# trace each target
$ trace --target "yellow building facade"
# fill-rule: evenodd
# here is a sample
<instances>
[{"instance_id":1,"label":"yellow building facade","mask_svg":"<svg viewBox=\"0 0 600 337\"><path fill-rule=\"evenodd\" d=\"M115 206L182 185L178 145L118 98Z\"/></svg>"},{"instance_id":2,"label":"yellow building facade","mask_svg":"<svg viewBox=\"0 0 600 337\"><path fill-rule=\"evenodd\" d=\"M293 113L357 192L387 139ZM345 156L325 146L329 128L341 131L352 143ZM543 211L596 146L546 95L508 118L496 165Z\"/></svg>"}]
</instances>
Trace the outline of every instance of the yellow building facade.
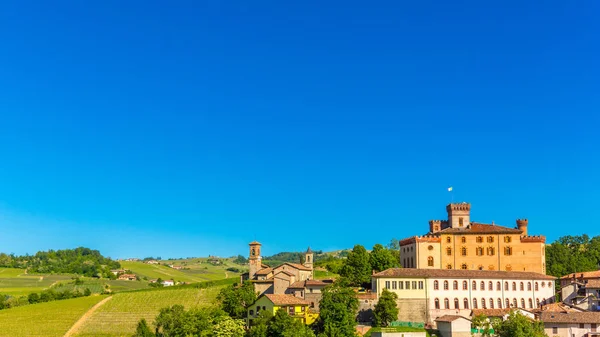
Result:
<instances>
[{"instance_id":1,"label":"yellow building facade","mask_svg":"<svg viewBox=\"0 0 600 337\"><path fill-rule=\"evenodd\" d=\"M251 321L256 318L257 318L261 311L265 310L270 312L274 315L279 310L283 310L294 319L297 319L308 325L314 323L318 317L318 313L311 311L309 302L291 295L285 294L265 294L260 296L254 304L247 309L247 316L248 324L251 325Z\"/></svg>"},{"instance_id":2,"label":"yellow building facade","mask_svg":"<svg viewBox=\"0 0 600 337\"><path fill-rule=\"evenodd\" d=\"M426 235L407 238L400 241L401 264L405 268L434 269L495 270L502 271L524 271L546 274L545 257L545 236L528 236L528 219L518 219L514 228L507 227L491 224L472 222L470 218L471 205L467 203L447 204L448 220L429 220L429 231Z\"/></svg>"}]
</instances>

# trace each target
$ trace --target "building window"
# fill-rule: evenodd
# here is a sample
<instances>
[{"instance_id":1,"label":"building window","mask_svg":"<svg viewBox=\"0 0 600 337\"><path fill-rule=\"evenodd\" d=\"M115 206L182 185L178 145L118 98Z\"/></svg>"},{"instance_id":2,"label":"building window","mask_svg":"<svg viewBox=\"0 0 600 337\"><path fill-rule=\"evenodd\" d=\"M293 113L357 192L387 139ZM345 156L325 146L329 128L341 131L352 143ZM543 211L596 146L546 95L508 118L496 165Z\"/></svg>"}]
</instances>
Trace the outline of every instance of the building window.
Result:
<instances>
[{"instance_id":1,"label":"building window","mask_svg":"<svg viewBox=\"0 0 600 337\"><path fill-rule=\"evenodd\" d=\"M397 289L397 281L392 281L392 289Z\"/></svg>"},{"instance_id":2,"label":"building window","mask_svg":"<svg viewBox=\"0 0 600 337\"><path fill-rule=\"evenodd\" d=\"M409 290L410 288L411 290L410 285L410 281L405 281L405 289Z\"/></svg>"},{"instance_id":3,"label":"building window","mask_svg":"<svg viewBox=\"0 0 600 337\"><path fill-rule=\"evenodd\" d=\"M434 302L435 304L435 309L440 309L440 303L438 298L435 298Z\"/></svg>"},{"instance_id":4,"label":"building window","mask_svg":"<svg viewBox=\"0 0 600 337\"><path fill-rule=\"evenodd\" d=\"M507 298L506 297L505 304L505 308L509 309L510 307L510 300Z\"/></svg>"},{"instance_id":5,"label":"building window","mask_svg":"<svg viewBox=\"0 0 600 337\"><path fill-rule=\"evenodd\" d=\"M491 290L489 291L493 290L493 282L491 281L489 281L488 286L488 290Z\"/></svg>"},{"instance_id":6,"label":"building window","mask_svg":"<svg viewBox=\"0 0 600 337\"><path fill-rule=\"evenodd\" d=\"M552 286L552 282L548 282L548 287L551 288Z\"/></svg>"},{"instance_id":7,"label":"building window","mask_svg":"<svg viewBox=\"0 0 600 337\"><path fill-rule=\"evenodd\" d=\"M554 334L558 334L558 327L552 327L552 333Z\"/></svg>"},{"instance_id":8,"label":"building window","mask_svg":"<svg viewBox=\"0 0 600 337\"><path fill-rule=\"evenodd\" d=\"M512 285L512 290L515 291L517 290L516 286L516 282L513 282Z\"/></svg>"},{"instance_id":9,"label":"building window","mask_svg":"<svg viewBox=\"0 0 600 337\"><path fill-rule=\"evenodd\" d=\"M483 248L481 247L477 247L476 250L476 255L478 256L482 256L483 254Z\"/></svg>"},{"instance_id":10,"label":"building window","mask_svg":"<svg viewBox=\"0 0 600 337\"><path fill-rule=\"evenodd\" d=\"M458 298L455 298L454 301L454 309L459 309L459 302Z\"/></svg>"},{"instance_id":11,"label":"building window","mask_svg":"<svg viewBox=\"0 0 600 337\"><path fill-rule=\"evenodd\" d=\"M539 308L540 306L540 301L538 297L536 300L536 307Z\"/></svg>"},{"instance_id":12,"label":"building window","mask_svg":"<svg viewBox=\"0 0 600 337\"><path fill-rule=\"evenodd\" d=\"M461 255L463 256L467 256L467 249L466 247L462 247L461 250Z\"/></svg>"},{"instance_id":13,"label":"building window","mask_svg":"<svg viewBox=\"0 0 600 337\"><path fill-rule=\"evenodd\" d=\"M448 290L449 289L449 285L448 281L444 281L444 290Z\"/></svg>"},{"instance_id":14,"label":"building window","mask_svg":"<svg viewBox=\"0 0 600 337\"><path fill-rule=\"evenodd\" d=\"M445 298L444 301L444 308L446 309L450 309L449 301L448 298Z\"/></svg>"},{"instance_id":15,"label":"building window","mask_svg":"<svg viewBox=\"0 0 600 337\"><path fill-rule=\"evenodd\" d=\"M505 247L504 250L504 254L508 256L512 255L512 247Z\"/></svg>"},{"instance_id":16,"label":"building window","mask_svg":"<svg viewBox=\"0 0 600 337\"><path fill-rule=\"evenodd\" d=\"M480 283L480 290L484 291L485 289L485 283L486 282L482 281Z\"/></svg>"},{"instance_id":17,"label":"building window","mask_svg":"<svg viewBox=\"0 0 600 337\"><path fill-rule=\"evenodd\" d=\"M521 300L521 308L525 308L525 301L522 297Z\"/></svg>"},{"instance_id":18,"label":"building window","mask_svg":"<svg viewBox=\"0 0 600 337\"><path fill-rule=\"evenodd\" d=\"M412 287L413 289L417 289L417 281L412 281Z\"/></svg>"},{"instance_id":19,"label":"building window","mask_svg":"<svg viewBox=\"0 0 600 337\"><path fill-rule=\"evenodd\" d=\"M490 309L494 309L494 302L492 298L491 299L490 297L489 302Z\"/></svg>"},{"instance_id":20,"label":"building window","mask_svg":"<svg viewBox=\"0 0 600 337\"><path fill-rule=\"evenodd\" d=\"M459 217L459 226L462 227L463 227L463 218L461 217Z\"/></svg>"},{"instance_id":21,"label":"building window","mask_svg":"<svg viewBox=\"0 0 600 337\"><path fill-rule=\"evenodd\" d=\"M254 310L250 310L249 312L250 316L254 316Z\"/></svg>"},{"instance_id":22,"label":"building window","mask_svg":"<svg viewBox=\"0 0 600 337\"><path fill-rule=\"evenodd\" d=\"M466 243L466 237L463 236L461 239L461 243Z\"/></svg>"},{"instance_id":23,"label":"building window","mask_svg":"<svg viewBox=\"0 0 600 337\"><path fill-rule=\"evenodd\" d=\"M418 284L419 284L419 288L421 291L424 287L424 283L423 281L419 281Z\"/></svg>"},{"instance_id":24,"label":"building window","mask_svg":"<svg viewBox=\"0 0 600 337\"><path fill-rule=\"evenodd\" d=\"M513 239L509 236L505 236L504 238L504 242L506 243L510 243L512 240Z\"/></svg>"},{"instance_id":25,"label":"building window","mask_svg":"<svg viewBox=\"0 0 600 337\"><path fill-rule=\"evenodd\" d=\"M524 283L522 282L520 282L520 291L524 291Z\"/></svg>"},{"instance_id":26,"label":"building window","mask_svg":"<svg viewBox=\"0 0 600 337\"><path fill-rule=\"evenodd\" d=\"M433 246L431 245L429 245L428 248L428 250L433 250Z\"/></svg>"},{"instance_id":27,"label":"building window","mask_svg":"<svg viewBox=\"0 0 600 337\"><path fill-rule=\"evenodd\" d=\"M533 301L530 297L528 300L529 307L530 309L533 308Z\"/></svg>"},{"instance_id":28,"label":"building window","mask_svg":"<svg viewBox=\"0 0 600 337\"><path fill-rule=\"evenodd\" d=\"M432 256L429 256L428 259L428 266L433 267L434 265L434 260Z\"/></svg>"},{"instance_id":29,"label":"building window","mask_svg":"<svg viewBox=\"0 0 600 337\"><path fill-rule=\"evenodd\" d=\"M468 283L467 281L463 281L463 290L468 290Z\"/></svg>"},{"instance_id":30,"label":"building window","mask_svg":"<svg viewBox=\"0 0 600 337\"><path fill-rule=\"evenodd\" d=\"M509 290L509 286L508 282L505 282L504 285L504 290L507 291Z\"/></svg>"},{"instance_id":31,"label":"building window","mask_svg":"<svg viewBox=\"0 0 600 337\"><path fill-rule=\"evenodd\" d=\"M477 238L476 236L476 241L477 243L481 243L483 242L483 238L482 236L478 236Z\"/></svg>"},{"instance_id":32,"label":"building window","mask_svg":"<svg viewBox=\"0 0 600 337\"><path fill-rule=\"evenodd\" d=\"M415 266L414 261L414 257L411 257L411 265L413 269Z\"/></svg>"},{"instance_id":33,"label":"building window","mask_svg":"<svg viewBox=\"0 0 600 337\"><path fill-rule=\"evenodd\" d=\"M487 250L487 255L493 256L494 254L495 256L495 249L492 247L488 247Z\"/></svg>"},{"instance_id":34,"label":"building window","mask_svg":"<svg viewBox=\"0 0 600 337\"><path fill-rule=\"evenodd\" d=\"M543 281L541 284L542 288L545 288L545 284Z\"/></svg>"},{"instance_id":35,"label":"building window","mask_svg":"<svg viewBox=\"0 0 600 337\"><path fill-rule=\"evenodd\" d=\"M516 308L517 308L518 305L517 300L516 298L513 298L513 307Z\"/></svg>"},{"instance_id":36,"label":"building window","mask_svg":"<svg viewBox=\"0 0 600 337\"><path fill-rule=\"evenodd\" d=\"M295 311L293 306L289 306L288 309L289 316L290 315L294 315Z\"/></svg>"},{"instance_id":37,"label":"building window","mask_svg":"<svg viewBox=\"0 0 600 337\"><path fill-rule=\"evenodd\" d=\"M472 281L472 290L477 290L477 288L476 281Z\"/></svg>"},{"instance_id":38,"label":"building window","mask_svg":"<svg viewBox=\"0 0 600 337\"><path fill-rule=\"evenodd\" d=\"M458 281L453 281L453 290L458 290Z\"/></svg>"},{"instance_id":39,"label":"building window","mask_svg":"<svg viewBox=\"0 0 600 337\"><path fill-rule=\"evenodd\" d=\"M528 282L527 285L527 290L530 291L531 291L532 286L531 288L531 282Z\"/></svg>"},{"instance_id":40,"label":"building window","mask_svg":"<svg viewBox=\"0 0 600 337\"><path fill-rule=\"evenodd\" d=\"M535 282L535 288L534 286L535 290L535 291L539 291L538 282Z\"/></svg>"},{"instance_id":41,"label":"building window","mask_svg":"<svg viewBox=\"0 0 600 337\"><path fill-rule=\"evenodd\" d=\"M256 309L256 313L258 314L260 310L260 306L257 306Z\"/></svg>"},{"instance_id":42,"label":"building window","mask_svg":"<svg viewBox=\"0 0 600 337\"><path fill-rule=\"evenodd\" d=\"M390 283L392 282L389 281L385 281L385 288L387 289L391 289Z\"/></svg>"},{"instance_id":43,"label":"building window","mask_svg":"<svg viewBox=\"0 0 600 337\"><path fill-rule=\"evenodd\" d=\"M478 265L477 269L479 270L483 270L483 265Z\"/></svg>"},{"instance_id":44,"label":"building window","mask_svg":"<svg viewBox=\"0 0 600 337\"><path fill-rule=\"evenodd\" d=\"M497 282L496 289L497 291L501 291L501 283L499 282Z\"/></svg>"},{"instance_id":45,"label":"building window","mask_svg":"<svg viewBox=\"0 0 600 337\"><path fill-rule=\"evenodd\" d=\"M447 249L446 247L446 252L448 256L451 256L452 254L452 250L449 246Z\"/></svg>"},{"instance_id":46,"label":"building window","mask_svg":"<svg viewBox=\"0 0 600 337\"><path fill-rule=\"evenodd\" d=\"M404 287L403 286L403 282L401 281L399 281L398 283L398 287L401 291Z\"/></svg>"},{"instance_id":47,"label":"building window","mask_svg":"<svg viewBox=\"0 0 600 337\"><path fill-rule=\"evenodd\" d=\"M483 299L482 297L481 302L482 309L487 309L487 307L486 302L484 297Z\"/></svg>"},{"instance_id":48,"label":"building window","mask_svg":"<svg viewBox=\"0 0 600 337\"><path fill-rule=\"evenodd\" d=\"M487 242L489 243L493 243L494 241L494 237L492 236L488 236L487 238Z\"/></svg>"},{"instance_id":49,"label":"building window","mask_svg":"<svg viewBox=\"0 0 600 337\"><path fill-rule=\"evenodd\" d=\"M473 298L473 309L477 309L478 308L477 303L477 299L475 298Z\"/></svg>"},{"instance_id":50,"label":"building window","mask_svg":"<svg viewBox=\"0 0 600 337\"><path fill-rule=\"evenodd\" d=\"M434 282L434 290L439 290L439 283L436 279Z\"/></svg>"},{"instance_id":51,"label":"building window","mask_svg":"<svg viewBox=\"0 0 600 337\"><path fill-rule=\"evenodd\" d=\"M447 269L452 269L452 265L451 264L447 264Z\"/></svg>"},{"instance_id":52,"label":"building window","mask_svg":"<svg viewBox=\"0 0 600 337\"><path fill-rule=\"evenodd\" d=\"M449 243L451 243L451 237L449 236L446 237L446 242Z\"/></svg>"},{"instance_id":53,"label":"building window","mask_svg":"<svg viewBox=\"0 0 600 337\"><path fill-rule=\"evenodd\" d=\"M597 332L597 323L591 323L591 332Z\"/></svg>"},{"instance_id":54,"label":"building window","mask_svg":"<svg viewBox=\"0 0 600 337\"><path fill-rule=\"evenodd\" d=\"M502 307L502 300L503 299L499 298L497 300L498 309L501 309Z\"/></svg>"},{"instance_id":55,"label":"building window","mask_svg":"<svg viewBox=\"0 0 600 337\"><path fill-rule=\"evenodd\" d=\"M461 267L461 269L465 270L469 269L467 267L467 264L462 264Z\"/></svg>"},{"instance_id":56,"label":"building window","mask_svg":"<svg viewBox=\"0 0 600 337\"><path fill-rule=\"evenodd\" d=\"M467 298L465 298L464 297L463 302L464 309L469 309L469 302Z\"/></svg>"}]
</instances>

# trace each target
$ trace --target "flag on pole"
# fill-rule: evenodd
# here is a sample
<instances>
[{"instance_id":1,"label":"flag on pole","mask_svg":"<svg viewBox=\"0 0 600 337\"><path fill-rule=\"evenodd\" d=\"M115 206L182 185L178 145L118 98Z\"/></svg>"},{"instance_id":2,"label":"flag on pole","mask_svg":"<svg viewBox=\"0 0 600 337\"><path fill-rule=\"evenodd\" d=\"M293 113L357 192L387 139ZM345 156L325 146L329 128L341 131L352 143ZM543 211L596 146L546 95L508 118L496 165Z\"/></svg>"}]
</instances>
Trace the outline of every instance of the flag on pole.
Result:
<instances>
[{"instance_id":1,"label":"flag on pole","mask_svg":"<svg viewBox=\"0 0 600 337\"><path fill-rule=\"evenodd\" d=\"M448 187L448 191L451 192L453 189L452 185L451 187Z\"/></svg>"}]
</instances>

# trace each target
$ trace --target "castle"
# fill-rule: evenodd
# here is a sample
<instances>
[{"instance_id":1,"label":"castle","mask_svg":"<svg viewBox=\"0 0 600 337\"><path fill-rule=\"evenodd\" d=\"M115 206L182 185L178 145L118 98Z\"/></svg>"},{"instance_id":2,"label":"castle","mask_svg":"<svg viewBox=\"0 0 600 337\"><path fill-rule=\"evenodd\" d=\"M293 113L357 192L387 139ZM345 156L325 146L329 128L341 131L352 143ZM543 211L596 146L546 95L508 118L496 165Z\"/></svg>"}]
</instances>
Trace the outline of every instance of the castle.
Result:
<instances>
[{"instance_id":1,"label":"castle","mask_svg":"<svg viewBox=\"0 0 600 337\"><path fill-rule=\"evenodd\" d=\"M471 222L470 218L471 204L463 203L450 203L446 208L448 215L447 220L429 220L429 231L426 235L407 238L400 241L400 251L402 268L434 269L493 270L502 271L525 271L546 274L545 257L545 236L528 236L528 219L517 219L515 228L499 226L493 223L489 224Z\"/></svg>"}]
</instances>

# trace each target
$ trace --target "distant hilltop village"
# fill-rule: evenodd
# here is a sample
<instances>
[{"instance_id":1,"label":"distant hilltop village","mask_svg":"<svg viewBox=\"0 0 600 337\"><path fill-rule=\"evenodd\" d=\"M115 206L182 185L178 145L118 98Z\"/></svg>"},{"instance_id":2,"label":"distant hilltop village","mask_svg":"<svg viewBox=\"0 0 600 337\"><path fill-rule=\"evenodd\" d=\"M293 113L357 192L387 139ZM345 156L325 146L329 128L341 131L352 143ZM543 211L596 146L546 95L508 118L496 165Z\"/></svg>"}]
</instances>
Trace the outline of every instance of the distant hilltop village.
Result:
<instances>
[{"instance_id":1,"label":"distant hilltop village","mask_svg":"<svg viewBox=\"0 0 600 337\"><path fill-rule=\"evenodd\" d=\"M488 224L472 222L470 218L471 204L464 202L448 204L446 208L448 215L447 220L429 220L429 232L423 236L416 236L400 240L400 250L402 267L407 268L430 269L451 269L505 271L522 271L546 274L545 251L545 236L528 236L528 219L517 219L515 228L499 226L493 223Z\"/></svg>"}]
</instances>

